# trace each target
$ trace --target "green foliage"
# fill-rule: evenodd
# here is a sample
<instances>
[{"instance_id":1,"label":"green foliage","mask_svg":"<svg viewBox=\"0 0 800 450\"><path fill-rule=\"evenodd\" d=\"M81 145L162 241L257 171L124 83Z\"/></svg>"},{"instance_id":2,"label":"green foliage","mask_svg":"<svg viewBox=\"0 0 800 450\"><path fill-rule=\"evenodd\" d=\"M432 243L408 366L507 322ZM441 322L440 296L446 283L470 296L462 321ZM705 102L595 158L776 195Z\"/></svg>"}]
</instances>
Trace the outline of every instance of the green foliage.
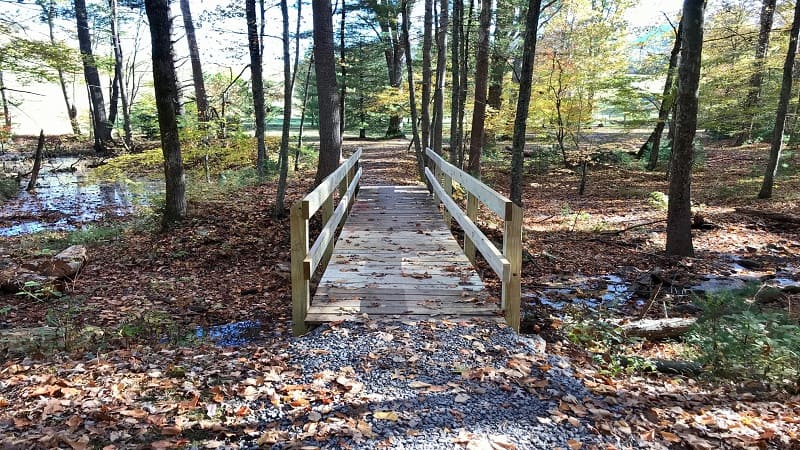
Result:
<instances>
[{"instance_id":1,"label":"green foliage","mask_svg":"<svg viewBox=\"0 0 800 450\"><path fill-rule=\"evenodd\" d=\"M138 100L131 106L131 113L130 115L132 128L142 134L148 139L157 139L159 136L159 127L157 110L154 97L151 93L147 92L140 96Z\"/></svg>"},{"instance_id":2,"label":"green foliage","mask_svg":"<svg viewBox=\"0 0 800 450\"><path fill-rule=\"evenodd\" d=\"M722 293L695 300L702 311L702 315L688 336L688 341L697 352L697 361L709 367L714 375L737 380L761 380L771 382L797 384L800 380L800 327L782 312L760 310L753 300L753 288L747 290Z\"/></svg>"},{"instance_id":3,"label":"green foliage","mask_svg":"<svg viewBox=\"0 0 800 450\"><path fill-rule=\"evenodd\" d=\"M42 302L49 299L62 297L64 294L57 289L52 283L44 283L36 281L26 281L21 287L20 291L14 294L35 302Z\"/></svg>"},{"instance_id":4,"label":"green foliage","mask_svg":"<svg viewBox=\"0 0 800 450\"><path fill-rule=\"evenodd\" d=\"M166 343L172 345L186 345L195 342L197 338L194 332L186 329L186 327L179 324L167 313L163 311L153 311L147 310L130 317L126 320L115 330L114 334L128 344L131 345L136 342L157 343Z\"/></svg>"},{"instance_id":5,"label":"green foliage","mask_svg":"<svg viewBox=\"0 0 800 450\"><path fill-rule=\"evenodd\" d=\"M656 209L661 210L666 210L668 206L668 196L662 192L658 191L653 191L648 194L647 202L651 206Z\"/></svg>"}]
</instances>

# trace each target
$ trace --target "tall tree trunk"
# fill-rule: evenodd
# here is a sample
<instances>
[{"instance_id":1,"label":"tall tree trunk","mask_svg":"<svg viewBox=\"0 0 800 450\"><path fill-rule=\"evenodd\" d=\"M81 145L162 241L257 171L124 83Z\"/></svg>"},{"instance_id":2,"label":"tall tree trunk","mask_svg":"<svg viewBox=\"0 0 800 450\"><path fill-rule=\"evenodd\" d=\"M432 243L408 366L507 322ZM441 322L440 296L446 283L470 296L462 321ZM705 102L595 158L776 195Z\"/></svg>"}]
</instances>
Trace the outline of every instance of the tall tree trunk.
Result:
<instances>
[{"instance_id":1,"label":"tall tree trunk","mask_svg":"<svg viewBox=\"0 0 800 450\"><path fill-rule=\"evenodd\" d=\"M470 33L472 26L474 7L475 0L470 0L468 9L466 11L466 24L463 17L460 24L461 41L460 76L459 88L460 86L459 101L460 109L458 112L458 133L459 137L458 160L457 166L464 167L464 154L465 146L464 142L465 137L464 130L464 120L466 112L466 101L468 89L469 65Z\"/></svg>"},{"instance_id":2,"label":"tall tree trunk","mask_svg":"<svg viewBox=\"0 0 800 450\"><path fill-rule=\"evenodd\" d=\"M11 118L8 106L8 103L6 95L5 86L3 78L3 73L0 69L0 103L2 103L2 108L4 119L4 127L6 132L10 133L12 124Z\"/></svg>"},{"instance_id":3,"label":"tall tree trunk","mask_svg":"<svg viewBox=\"0 0 800 450\"><path fill-rule=\"evenodd\" d=\"M346 120L345 121L346 93L346 48L345 43L346 7L345 0L342 0L341 11L340 34L340 58L341 78L342 84L341 88L339 112L340 114L340 134L343 138L344 135Z\"/></svg>"},{"instance_id":4,"label":"tall tree trunk","mask_svg":"<svg viewBox=\"0 0 800 450\"><path fill-rule=\"evenodd\" d=\"M478 32L475 71L475 88L473 112L471 128L468 172L474 176L480 178L481 172L480 162L484 138L489 57L489 29L491 24L492 0L482 0Z\"/></svg>"},{"instance_id":5,"label":"tall tree trunk","mask_svg":"<svg viewBox=\"0 0 800 450\"><path fill-rule=\"evenodd\" d=\"M282 131L279 160L280 169L279 182L277 187L277 191L274 215L279 217L284 215L284 202L288 172L289 137L292 112L292 102L293 80L291 65L289 41L289 27L288 0L281 0L280 3L282 15L283 29L283 54L284 76L284 105Z\"/></svg>"},{"instance_id":6,"label":"tall tree trunk","mask_svg":"<svg viewBox=\"0 0 800 450\"><path fill-rule=\"evenodd\" d=\"M673 149L673 159L670 178L666 241L666 254L672 256L694 256L691 232L691 172L694 149L693 144L697 126L698 94L703 37L705 0L684 0L683 8L682 53L679 69L679 81L677 97L677 112L675 120L676 131Z\"/></svg>"},{"instance_id":7,"label":"tall tree trunk","mask_svg":"<svg viewBox=\"0 0 800 450\"><path fill-rule=\"evenodd\" d=\"M118 30L117 0L109 0L111 12L111 24L112 44L114 48L115 64L115 75L114 79L117 84L119 98L122 104L124 139L125 147L130 148L132 141L132 133L130 121L130 106L128 100L124 79L124 65L121 45ZM112 107L111 112L115 112L116 108ZM110 118L109 122L115 123Z\"/></svg>"},{"instance_id":8,"label":"tall tree trunk","mask_svg":"<svg viewBox=\"0 0 800 450\"><path fill-rule=\"evenodd\" d=\"M527 124L531 95L534 61L537 41L538 25L541 9L541 0L529 0L526 16L522 63L520 74L520 81L515 118L512 145L511 179L510 198L517 206L523 207L522 196L522 177L524 161L524 148L526 140Z\"/></svg>"},{"instance_id":9,"label":"tall tree trunk","mask_svg":"<svg viewBox=\"0 0 800 450\"><path fill-rule=\"evenodd\" d=\"M761 189L758 195L759 198L771 198L774 184L774 179L777 173L778 165L781 155L786 118L792 86L792 71L796 57L798 42L798 36L800 29L800 0L798 0L795 5L794 16L790 33L789 47L784 65L782 82L776 115L775 124L768 163L767 164L764 178Z\"/></svg>"},{"instance_id":10,"label":"tall tree trunk","mask_svg":"<svg viewBox=\"0 0 800 450\"><path fill-rule=\"evenodd\" d=\"M659 109L658 121L650 139L651 143L651 149L646 170L654 170L657 166L660 148L661 137L670 111L675 101L675 74L677 67L681 45L682 19L675 33L675 40L670 56L666 79L662 95L662 100Z\"/></svg>"},{"instance_id":11,"label":"tall tree trunk","mask_svg":"<svg viewBox=\"0 0 800 450\"><path fill-rule=\"evenodd\" d=\"M431 101L432 65L431 57L433 34L433 4L434 0L424 0L424 15L423 36L422 59L422 82L421 105L421 147L426 148L431 147L430 131L431 118L430 105Z\"/></svg>"},{"instance_id":12,"label":"tall tree trunk","mask_svg":"<svg viewBox=\"0 0 800 450\"><path fill-rule=\"evenodd\" d=\"M432 146L434 151L441 156L442 152L443 128L444 98L444 94L446 78L447 54L447 32L449 19L448 10L448 0L440 0L440 11L439 20L436 37L437 47L436 82L436 87L434 93L434 107L432 129Z\"/></svg>"},{"instance_id":13,"label":"tall tree trunk","mask_svg":"<svg viewBox=\"0 0 800 450\"><path fill-rule=\"evenodd\" d=\"M189 0L180 0L180 7L183 19L184 26L189 49L197 110L198 122L206 122L208 119L208 103L204 81L201 61L190 6Z\"/></svg>"},{"instance_id":14,"label":"tall tree trunk","mask_svg":"<svg viewBox=\"0 0 800 450\"><path fill-rule=\"evenodd\" d=\"M489 84L487 102L489 106L498 111L502 106L503 81L508 66L509 52L514 50L510 48L512 41L512 30L514 19L514 5L508 0L498 0L495 15L496 19L491 58L491 66L489 74ZM524 47L523 52L529 50Z\"/></svg>"},{"instance_id":15,"label":"tall tree trunk","mask_svg":"<svg viewBox=\"0 0 800 450\"><path fill-rule=\"evenodd\" d=\"M312 57L307 68L304 82L303 95L303 99L301 107L301 114L298 133L297 147L296 149L294 163L294 170L299 171L299 157L303 142L303 136L306 113L306 109L308 98L308 90L310 79L311 69L314 64ZM298 0L299 4L302 0Z\"/></svg>"},{"instance_id":16,"label":"tall tree trunk","mask_svg":"<svg viewBox=\"0 0 800 450\"><path fill-rule=\"evenodd\" d=\"M756 115L756 110L759 105L763 80L765 72L766 56L769 44L770 33L773 23L774 13L776 6L776 0L763 0L762 7L760 14L760 26L758 39L755 52L755 57L753 65L753 72L749 80L749 87L748 94L742 107L742 110L749 119L743 126L743 129L735 141L735 145L740 145L752 139L752 133Z\"/></svg>"},{"instance_id":17,"label":"tall tree trunk","mask_svg":"<svg viewBox=\"0 0 800 450\"><path fill-rule=\"evenodd\" d=\"M409 94L409 98L412 126L412 140L415 150L415 154L418 167L418 176L424 180L424 163L423 156L417 124L418 118L415 96L415 92L413 76L413 62L411 56L409 29L409 0L402 0L402 34L405 51Z\"/></svg>"},{"instance_id":18,"label":"tall tree trunk","mask_svg":"<svg viewBox=\"0 0 800 450\"><path fill-rule=\"evenodd\" d=\"M461 67L461 23L463 19L463 0L453 0L452 32L451 61L451 81L452 85L451 98L450 125L450 162L453 164L458 164L458 155L461 144L461 137L459 129L459 114L462 109L460 101L461 97L461 75L460 71Z\"/></svg>"},{"instance_id":19,"label":"tall tree trunk","mask_svg":"<svg viewBox=\"0 0 800 450\"><path fill-rule=\"evenodd\" d=\"M87 87L93 119L94 145L95 151L101 152L105 150L106 145L111 139L111 124L107 121L103 92L101 87L99 74L92 51L85 0L74 0L74 8L76 17L79 46L83 61L84 76Z\"/></svg>"},{"instance_id":20,"label":"tall tree trunk","mask_svg":"<svg viewBox=\"0 0 800 450\"><path fill-rule=\"evenodd\" d=\"M64 74L64 70L59 65L56 69L60 87L67 111L67 115L69 119L73 134L77 136L81 134L80 128L77 119L77 110L71 102L68 93L66 81ZM55 0L50 0L45 4L41 4L46 17L48 26L50 42L54 45L56 44L54 29L55 4Z\"/></svg>"},{"instance_id":21,"label":"tall tree trunk","mask_svg":"<svg viewBox=\"0 0 800 450\"><path fill-rule=\"evenodd\" d=\"M320 139L319 162L315 179L315 186L321 182L339 166L341 155L341 139L339 119L339 104L336 74L336 64L334 54L334 43L332 17L330 0L312 0L313 18L314 57L319 108L319 133Z\"/></svg>"},{"instance_id":22,"label":"tall tree trunk","mask_svg":"<svg viewBox=\"0 0 800 450\"><path fill-rule=\"evenodd\" d=\"M145 7L149 22L152 46L153 79L164 161L166 188L166 197L164 217L165 224L170 224L184 218L186 214L185 181L177 122L177 106L179 102L179 92L174 63L174 50L172 44L172 18L170 13L169 0L145 0Z\"/></svg>"},{"instance_id":23,"label":"tall tree trunk","mask_svg":"<svg viewBox=\"0 0 800 450\"><path fill-rule=\"evenodd\" d=\"M255 131L257 142L257 169L259 178L262 179L265 175L265 167L268 160L264 135L265 131L265 109L263 88L262 61L262 56L260 50L260 42L257 29L257 19L255 7L255 0L245 0L248 34L248 45L250 56L251 77L254 107L255 111Z\"/></svg>"}]
</instances>

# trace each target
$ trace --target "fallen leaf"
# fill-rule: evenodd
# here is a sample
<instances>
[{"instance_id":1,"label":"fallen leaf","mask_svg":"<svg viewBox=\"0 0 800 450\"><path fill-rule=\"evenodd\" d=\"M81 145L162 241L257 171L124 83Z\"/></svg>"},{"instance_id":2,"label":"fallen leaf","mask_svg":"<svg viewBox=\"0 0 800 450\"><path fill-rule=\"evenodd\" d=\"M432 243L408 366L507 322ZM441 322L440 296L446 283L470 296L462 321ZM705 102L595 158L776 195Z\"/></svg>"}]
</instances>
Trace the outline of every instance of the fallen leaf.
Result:
<instances>
[{"instance_id":1,"label":"fallen leaf","mask_svg":"<svg viewBox=\"0 0 800 450\"><path fill-rule=\"evenodd\" d=\"M567 440L567 445L573 450L579 450L582 448L583 444L582 442L572 439Z\"/></svg>"},{"instance_id":2,"label":"fallen leaf","mask_svg":"<svg viewBox=\"0 0 800 450\"><path fill-rule=\"evenodd\" d=\"M399 419L399 415L396 412L392 411L379 411L372 414L375 419L392 421L396 421Z\"/></svg>"}]
</instances>

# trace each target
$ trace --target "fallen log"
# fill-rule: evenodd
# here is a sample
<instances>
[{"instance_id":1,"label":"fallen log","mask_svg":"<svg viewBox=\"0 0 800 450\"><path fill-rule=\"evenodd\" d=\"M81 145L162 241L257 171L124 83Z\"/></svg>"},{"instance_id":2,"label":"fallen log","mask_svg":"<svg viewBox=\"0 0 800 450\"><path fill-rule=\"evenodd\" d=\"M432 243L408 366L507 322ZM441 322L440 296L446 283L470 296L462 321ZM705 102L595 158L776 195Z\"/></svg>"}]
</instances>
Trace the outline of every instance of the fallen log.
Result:
<instances>
[{"instance_id":1,"label":"fallen log","mask_svg":"<svg viewBox=\"0 0 800 450\"><path fill-rule=\"evenodd\" d=\"M656 359L654 360L645 360L650 363L655 371L660 373L682 375L693 376L701 374L704 371L702 366L699 363L687 361L671 360ZM635 362L632 358L622 357L620 360L624 366L631 366L635 364Z\"/></svg>"},{"instance_id":2,"label":"fallen log","mask_svg":"<svg viewBox=\"0 0 800 450\"><path fill-rule=\"evenodd\" d=\"M50 260L41 264L38 271L43 275L58 278L74 278L87 262L87 252L85 247L81 245L73 245L59 253Z\"/></svg>"},{"instance_id":3,"label":"fallen log","mask_svg":"<svg viewBox=\"0 0 800 450\"><path fill-rule=\"evenodd\" d=\"M784 222L795 224L800 224L800 216L794 214L777 212L773 211L768 211L745 207L734 208L737 213L754 216L761 217L775 221Z\"/></svg>"},{"instance_id":4,"label":"fallen log","mask_svg":"<svg viewBox=\"0 0 800 450\"><path fill-rule=\"evenodd\" d=\"M687 332L696 321L696 318L672 318L668 319L644 319L626 323L620 323L619 326L624 334L631 337L641 337L650 340L660 340L679 337Z\"/></svg>"}]
</instances>

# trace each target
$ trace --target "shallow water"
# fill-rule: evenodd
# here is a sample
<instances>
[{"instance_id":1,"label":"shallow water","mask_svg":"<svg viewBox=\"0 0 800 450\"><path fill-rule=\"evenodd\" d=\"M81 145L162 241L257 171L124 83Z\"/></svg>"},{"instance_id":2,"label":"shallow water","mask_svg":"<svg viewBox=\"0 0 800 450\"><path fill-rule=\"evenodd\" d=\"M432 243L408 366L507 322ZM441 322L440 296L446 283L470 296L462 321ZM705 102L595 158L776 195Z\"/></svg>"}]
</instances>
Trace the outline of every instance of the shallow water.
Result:
<instances>
[{"instance_id":1,"label":"shallow water","mask_svg":"<svg viewBox=\"0 0 800 450\"><path fill-rule=\"evenodd\" d=\"M73 157L48 159L44 161L35 190L31 192L26 192L27 178L21 179L21 188L18 194L4 203L0 215L0 236L13 236L47 230L69 230L79 228L89 222L97 221L107 217L122 216L134 213L137 207L149 205L151 195L163 192L163 182L151 180L130 180L114 182L94 180L89 177L91 169L86 166L86 162Z\"/></svg>"},{"instance_id":2,"label":"shallow water","mask_svg":"<svg viewBox=\"0 0 800 450\"><path fill-rule=\"evenodd\" d=\"M631 284L625 281L617 275L610 274L600 277L588 277L578 276L556 282L532 292L523 292L522 299L529 302L534 301L560 311L568 305L594 308L601 306L616 307L630 301L633 295Z\"/></svg>"},{"instance_id":3,"label":"shallow water","mask_svg":"<svg viewBox=\"0 0 800 450\"><path fill-rule=\"evenodd\" d=\"M246 345L252 342L259 337L262 327L260 321L244 321L221 325L206 327L200 327L196 329L196 337L208 339L218 346L223 347L234 347Z\"/></svg>"}]
</instances>

